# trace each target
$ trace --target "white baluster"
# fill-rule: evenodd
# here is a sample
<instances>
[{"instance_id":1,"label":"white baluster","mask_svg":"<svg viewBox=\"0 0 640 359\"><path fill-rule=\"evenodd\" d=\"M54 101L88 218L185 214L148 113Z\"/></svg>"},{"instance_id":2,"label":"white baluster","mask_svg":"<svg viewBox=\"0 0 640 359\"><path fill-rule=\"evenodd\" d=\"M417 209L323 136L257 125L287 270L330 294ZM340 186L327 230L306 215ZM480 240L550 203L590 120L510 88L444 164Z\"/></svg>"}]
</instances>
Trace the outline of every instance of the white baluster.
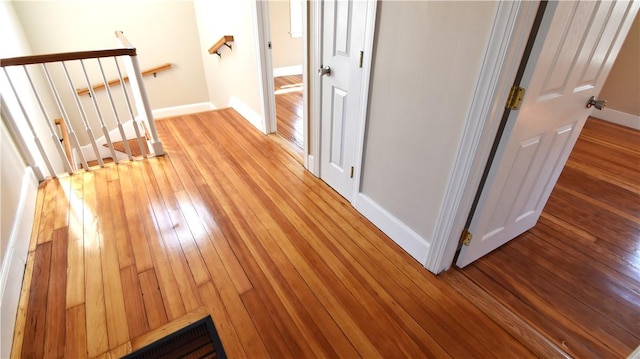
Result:
<instances>
[{"instance_id":1,"label":"white baluster","mask_svg":"<svg viewBox=\"0 0 640 359\"><path fill-rule=\"evenodd\" d=\"M139 147L142 155L144 157L147 155L146 151L142 141L137 121L136 121L128 95L126 88L119 65L116 58L116 66L118 73L121 86L131 118Z\"/></svg>"},{"instance_id":2,"label":"white baluster","mask_svg":"<svg viewBox=\"0 0 640 359\"><path fill-rule=\"evenodd\" d=\"M101 125L101 128L114 162L116 162L117 158L113 144L110 138L109 130L106 125L98 104L96 98L94 91L87 74L84 64L83 60L80 60L84 75L87 86L90 92L90 96L92 99L93 104ZM99 59L97 59L100 66L102 72L102 67Z\"/></svg>"},{"instance_id":3,"label":"white baluster","mask_svg":"<svg viewBox=\"0 0 640 359\"><path fill-rule=\"evenodd\" d=\"M17 93L12 80L7 71L6 68L3 67L4 72L8 80L8 82L17 101L25 119L31 133L34 141L52 177L56 177L57 174L41 143L33 126L32 122L27 113L21 100Z\"/></svg>"},{"instance_id":4,"label":"white baluster","mask_svg":"<svg viewBox=\"0 0 640 359\"><path fill-rule=\"evenodd\" d=\"M43 63L41 64L48 82L59 110L65 123L67 127L67 132L69 137L72 141L73 146L78 150L76 152L80 158L81 162L85 169L88 169L88 165L83 153L82 152L80 145L70 121L64 105L63 105L56 87L52 80L46 65Z\"/></svg>"},{"instance_id":5,"label":"white baluster","mask_svg":"<svg viewBox=\"0 0 640 359\"><path fill-rule=\"evenodd\" d=\"M139 116L145 118L151 137L151 143L154 154L158 156L164 154L163 146L158 136L154 118L152 113L139 64L137 60L137 56L128 56L129 62L126 63L128 66L127 72L133 75L129 78Z\"/></svg>"},{"instance_id":6,"label":"white baluster","mask_svg":"<svg viewBox=\"0 0 640 359\"><path fill-rule=\"evenodd\" d=\"M89 137L95 156L101 168L104 164L94 137L93 132L89 123L86 116L85 110L80 101L76 91L72 80L69 74L68 70L64 61L63 60L62 64L68 84L73 94L74 99L77 107L82 119L87 133Z\"/></svg>"},{"instance_id":7,"label":"white baluster","mask_svg":"<svg viewBox=\"0 0 640 359\"><path fill-rule=\"evenodd\" d=\"M102 66L100 66L105 87L106 92L107 92L112 110L121 136L121 139L124 143L128 158L132 161L132 158L124 131L121 121L114 103L109 84L104 73ZM101 65L100 59L97 60Z\"/></svg>"},{"instance_id":8,"label":"white baluster","mask_svg":"<svg viewBox=\"0 0 640 359\"><path fill-rule=\"evenodd\" d=\"M51 137L60 156L62 158L65 169L68 173L72 173L73 169L71 164L61 144L60 139L58 136L51 119L44 106L38 92L26 67L27 66L22 65L23 69L29 82L37 101L40 109L44 117L46 123L50 131Z\"/></svg>"}]
</instances>

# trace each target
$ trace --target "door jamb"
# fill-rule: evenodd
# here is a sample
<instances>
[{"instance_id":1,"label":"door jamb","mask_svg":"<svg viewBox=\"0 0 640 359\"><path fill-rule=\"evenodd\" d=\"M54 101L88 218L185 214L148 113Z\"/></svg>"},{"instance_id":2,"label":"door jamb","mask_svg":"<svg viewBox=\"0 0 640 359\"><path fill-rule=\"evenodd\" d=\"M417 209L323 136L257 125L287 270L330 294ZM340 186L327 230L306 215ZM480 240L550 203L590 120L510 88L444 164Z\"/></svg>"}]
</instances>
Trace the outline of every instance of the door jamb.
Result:
<instances>
[{"instance_id":1,"label":"door jamb","mask_svg":"<svg viewBox=\"0 0 640 359\"><path fill-rule=\"evenodd\" d=\"M257 45L258 66L259 94L261 100L262 113L264 117L264 130L266 134L272 133L276 131L275 103L274 96L273 71L272 58L269 45L270 33L270 23L268 2L257 0L254 2L255 10L255 30Z\"/></svg>"},{"instance_id":2,"label":"door jamb","mask_svg":"<svg viewBox=\"0 0 640 359\"><path fill-rule=\"evenodd\" d=\"M372 71L373 52L377 19L377 11L378 1L374 0L368 2L366 18L363 61L361 83L362 90L360 94L357 124L357 134L356 151L354 159L354 174L352 196L350 200L355 208L358 208L358 194L360 190L363 163L364 149L364 144L366 132L366 125L368 113L369 96Z\"/></svg>"},{"instance_id":3,"label":"door jamb","mask_svg":"<svg viewBox=\"0 0 640 359\"><path fill-rule=\"evenodd\" d=\"M460 236L468 217L504 111L504 105L520 64L540 1L533 2L500 2L497 11L485 56L470 111L467 117L465 128L452 173L445 195L443 206L437 221L433 240L424 263L425 267L433 273L439 273L451 267L457 249Z\"/></svg>"},{"instance_id":4,"label":"door jamb","mask_svg":"<svg viewBox=\"0 0 640 359\"><path fill-rule=\"evenodd\" d=\"M256 35L258 52L258 73L260 84L260 95L266 134L275 133L277 129L275 98L275 92L273 80L273 68L271 48L269 47L270 37L270 23L268 1L260 0L255 0ZM309 47L313 47L315 43L322 43L309 36L309 27L313 36L320 34L320 30L317 26L318 22L311 17L317 12L318 2L313 2L313 7L309 8L307 1L303 1L302 35L303 101L303 136L304 148L303 165L315 175L320 175L313 170L319 168L319 164L315 164L315 159L319 160L319 156L313 154L319 153L319 146L315 136L317 132L314 127L314 139L312 143L317 145L317 148L309 146L309 135L310 115L309 111L310 93L320 93L314 88L319 85L309 77L309 68L314 68L313 58L309 56Z\"/></svg>"},{"instance_id":5,"label":"door jamb","mask_svg":"<svg viewBox=\"0 0 640 359\"><path fill-rule=\"evenodd\" d=\"M304 114L307 116L307 131L305 131L305 157L304 155L305 167L314 175L320 178L320 152L321 130L321 80L316 76L309 76L310 73L314 75L316 69L320 67L322 60L322 26L323 20L322 1L303 1L303 7L306 11L307 16L305 16L303 21L308 20L308 24L303 22L303 42L304 56L307 61L304 66L303 81L304 86L303 107Z\"/></svg>"}]
</instances>

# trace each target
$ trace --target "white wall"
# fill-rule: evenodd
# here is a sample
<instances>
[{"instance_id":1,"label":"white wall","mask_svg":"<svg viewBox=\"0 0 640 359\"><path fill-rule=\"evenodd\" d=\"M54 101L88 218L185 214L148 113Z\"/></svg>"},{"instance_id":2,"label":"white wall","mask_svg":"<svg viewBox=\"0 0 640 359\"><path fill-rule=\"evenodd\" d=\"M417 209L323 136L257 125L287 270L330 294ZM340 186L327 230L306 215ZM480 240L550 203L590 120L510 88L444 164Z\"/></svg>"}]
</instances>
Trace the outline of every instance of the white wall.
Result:
<instances>
[{"instance_id":1,"label":"white wall","mask_svg":"<svg viewBox=\"0 0 640 359\"><path fill-rule=\"evenodd\" d=\"M114 31L121 30L137 50L141 70L171 62L173 68L145 78L145 84L152 110L204 102L208 102L208 92L205 79L194 9L192 1L153 1L149 0L115 1L104 0L86 1L57 0L30 2L25 1L13 2L32 49L35 54L107 49L117 47ZM52 74L64 90L63 99L69 115L80 129L81 119L65 82L61 68L51 65ZM68 65L76 88L87 87L78 63ZM118 87L112 87L120 111L126 121L130 118L125 102ZM91 100L85 95L82 102L93 121L91 125L94 130L99 129L97 118L94 114ZM109 81L118 77L112 59L106 59L104 63ZM87 65L92 83L102 82L96 63ZM105 91L101 90L96 92L104 112L110 112ZM78 133L81 144L88 144L88 137Z\"/></svg>"},{"instance_id":2,"label":"white wall","mask_svg":"<svg viewBox=\"0 0 640 359\"><path fill-rule=\"evenodd\" d=\"M496 2L427 1L423 2L386 2L378 3L378 22L369 103L361 191L391 217L417 235L427 248L431 241L462 135L485 52L497 6Z\"/></svg>"},{"instance_id":3,"label":"white wall","mask_svg":"<svg viewBox=\"0 0 640 359\"><path fill-rule=\"evenodd\" d=\"M608 100L607 107L602 111L593 111L592 116L601 118L608 121L640 130L640 14L638 14L621 48L617 58L599 95L599 98Z\"/></svg>"},{"instance_id":4,"label":"white wall","mask_svg":"<svg viewBox=\"0 0 640 359\"><path fill-rule=\"evenodd\" d=\"M290 32L290 16L289 1L275 0L269 0L269 9L270 27L272 47L272 64L275 70L295 66L300 68L300 75L302 68L302 37L292 38Z\"/></svg>"},{"instance_id":5,"label":"white wall","mask_svg":"<svg viewBox=\"0 0 640 359\"><path fill-rule=\"evenodd\" d=\"M258 61L255 16L255 2L251 0L194 0L200 39L200 52L202 56L209 93L209 100L217 107L231 107L235 109L260 130L264 132L265 127L264 116L260 94L260 85L258 73L259 62ZM224 46L221 50L221 57L208 53L208 49L224 35L233 35L235 40L232 51Z\"/></svg>"},{"instance_id":6,"label":"white wall","mask_svg":"<svg viewBox=\"0 0 640 359\"><path fill-rule=\"evenodd\" d=\"M37 181L21 157L6 128L4 119L0 118L0 195L0 353L0 358L8 358L10 352L16 313L25 265L26 261L30 231L32 226L37 190ZM13 8L9 3L0 1L0 32L2 36L2 44L0 48L0 58L14 56L25 55L29 53L29 48L18 22ZM8 98L7 85L4 76L0 76L0 90L4 99L8 102L7 106L15 110L16 104ZM25 83L17 83L16 86L23 87Z\"/></svg>"},{"instance_id":7,"label":"white wall","mask_svg":"<svg viewBox=\"0 0 640 359\"><path fill-rule=\"evenodd\" d=\"M33 53L15 10L11 2L0 1L0 31L2 41L0 47L0 58L5 58L32 55ZM29 83L20 67L10 67L6 69L10 75L26 111L33 124L36 133L42 140L42 145L46 153L55 153L55 144L50 136L50 132L44 121L44 117L39 109L35 98L32 94ZM12 114L20 132L24 135L30 150L42 171L47 175L47 170L34 141L18 103L3 72L0 76L0 91L9 109ZM44 86L44 79L39 71L32 71L32 78L36 86ZM56 172L60 172L63 168L61 159L55 157L50 159ZM52 109L53 100L45 90L42 94L44 105ZM50 116L58 116L57 110L51 110Z\"/></svg>"}]
</instances>

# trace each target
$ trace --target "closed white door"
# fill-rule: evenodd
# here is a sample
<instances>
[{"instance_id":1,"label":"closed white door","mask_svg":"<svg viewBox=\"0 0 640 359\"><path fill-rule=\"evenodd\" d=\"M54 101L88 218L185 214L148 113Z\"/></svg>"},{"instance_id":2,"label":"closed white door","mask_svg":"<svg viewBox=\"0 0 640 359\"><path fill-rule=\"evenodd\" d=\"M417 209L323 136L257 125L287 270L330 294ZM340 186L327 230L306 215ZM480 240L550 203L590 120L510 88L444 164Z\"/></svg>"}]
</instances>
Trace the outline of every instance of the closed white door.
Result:
<instances>
[{"instance_id":1,"label":"closed white door","mask_svg":"<svg viewBox=\"0 0 640 359\"><path fill-rule=\"evenodd\" d=\"M358 0L323 1L322 64L324 71L322 75L320 170L320 177L345 198L351 201L353 194L353 169L355 165L359 101L362 90L361 52L364 48L364 43L368 1Z\"/></svg>"},{"instance_id":2,"label":"closed white door","mask_svg":"<svg viewBox=\"0 0 640 359\"><path fill-rule=\"evenodd\" d=\"M522 81L526 91L521 108L510 115L469 228L473 236L470 245L462 247L456 264L461 267L465 266L531 228L536 224L584 124L595 107L587 108L587 103L592 96L597 97L640 5L638 1L566 2L549 2L529 60Z\"/></svg>"}]
</instances>

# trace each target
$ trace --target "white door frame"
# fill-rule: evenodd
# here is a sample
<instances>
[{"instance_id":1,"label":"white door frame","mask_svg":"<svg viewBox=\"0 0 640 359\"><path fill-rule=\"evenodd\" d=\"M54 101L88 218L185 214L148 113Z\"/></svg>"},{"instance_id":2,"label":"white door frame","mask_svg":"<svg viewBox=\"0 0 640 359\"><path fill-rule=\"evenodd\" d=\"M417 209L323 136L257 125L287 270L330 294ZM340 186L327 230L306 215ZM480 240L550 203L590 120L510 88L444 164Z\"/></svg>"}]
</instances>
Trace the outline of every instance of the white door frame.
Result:
<instances>
[{"instance_id":1,"label":"white door frame","mask_svg":"<svg viewBox=\"0 0 640 359\"><path fill-rule=\"evenodd\" d=\"M470 111L467 117L465 128L444 198L443 207L436 223L435 234L424 264L427 269L434 273L439 273L451 267L458 246L460 235L464 228L474 200L502 118L507 97L516 76L540 2L500 2L496 15Z\"/></svg>"},{"instance_id":2,"label":"white door frame","mask_svg":"<svg viewBox=\"0 0 640 359\"><path fill-rule=\"evenodd\" d=\"M314 70L320 67L322 60L322 35L323 13L322 9L323 1L309 1L303 1L303 30L302 34L303 42L303 114L304 166L315 176L320 177L321 109L321 82ZM275 132L276 128L272 61L268 41L270 34L269 23L268 2L263 0L255 0L255 20L256 36L258 49L257 53L259 66L258 70L263 113L265 117L265 133ZM367 0L369 4L366 17L365 42L363 62L362 90L360 100L357 130L358 136L356 144L356 164L354 174L354 199L359 190L364 144L365 127L367 114L369 89L376 19L377 0Z\"/></svg>"},{"instance_id":3,"label":"white door frame","mask_svg":"<svg viewBox=\"0 0 640 359\"><path fill-rule=\"evenodd\" d=\"M273 80L273 67L271 50L269 46L270 37L270 19L268 1L262 0L255 0L255 22L258 63L258 71L262 111L265 117L265 133L275 133L277 129L275 98L275 92ZM309 62L309 46L315 42L309 35L308 24L316 23L311 19L316 3L315 1L310 9L307 1L303 1L303 15L302 36L303 102L303 154L304 166L317 176L320 175L311 169L320 167L311 162L319 157L312 154L319 153L319 149L309 148L309 95L310 84L309 69L315 65ZM314 138L313 143L317 143Z\"/></svg>"}]
</instances>

